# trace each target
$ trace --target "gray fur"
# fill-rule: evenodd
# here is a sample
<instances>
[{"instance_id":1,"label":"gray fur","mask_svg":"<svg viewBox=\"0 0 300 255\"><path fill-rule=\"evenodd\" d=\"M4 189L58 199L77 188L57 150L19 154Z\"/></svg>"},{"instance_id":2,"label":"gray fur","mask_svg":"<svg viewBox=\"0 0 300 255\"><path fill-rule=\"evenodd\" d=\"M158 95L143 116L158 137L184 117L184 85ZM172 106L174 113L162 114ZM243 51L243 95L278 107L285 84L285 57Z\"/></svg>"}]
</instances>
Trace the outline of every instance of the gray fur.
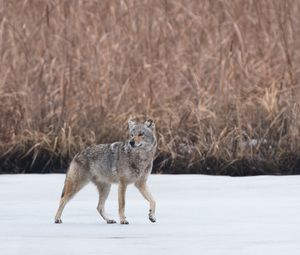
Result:
<instances>
[{"instance_id":1,"label":"gray fur","mask_svg":"<svg viewBox=\"0 0 300 255\"><path fill-rule=\"evenodd\" d=\"M111 144L101 144L89 147L76 155L73 159L68 170L59 209L55 218L55 223L61 223L61 215L65 205L85 184L91 181L97 186L99 193L99 201L97 209L102 217L109 223L115 223L115 221L107 218L104 209L105 201L108 195L111 183L119 183L119 215L121 224L129 224L124 214L126 188L128 184L135 183L135 185L149 202L150 205L149 216L150 221L155 222L155 202L149 191L146 182L148 177L152 170L153 160L157 144L155 133L155 126L152 120L148 120L143 124L138 124L131 120L128 122L130 139L123 142L115 142Z\"/></svg>"}]
</instances>

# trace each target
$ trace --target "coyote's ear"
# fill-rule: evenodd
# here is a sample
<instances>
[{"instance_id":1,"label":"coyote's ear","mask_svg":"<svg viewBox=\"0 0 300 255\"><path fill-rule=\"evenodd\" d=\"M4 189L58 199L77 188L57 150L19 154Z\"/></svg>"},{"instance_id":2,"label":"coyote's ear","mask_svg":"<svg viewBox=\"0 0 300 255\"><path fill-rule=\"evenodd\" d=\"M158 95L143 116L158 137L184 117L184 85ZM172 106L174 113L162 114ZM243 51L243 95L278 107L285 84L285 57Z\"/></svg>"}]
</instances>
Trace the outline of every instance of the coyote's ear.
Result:
<instances>
[{"instance_id":1,"label":"coyote's ear","mask_svg":"<svg viewBox=\"0 0 300 255\"><path fill-rule=\"evenodd\" d=\"M149 128L153 130L155 128L155 124L152 119L148 119L147 122L146 120L144 124Z\"/></svg>"},{"instance_id":2,"label":"coyote's ear","mask_svg":"<svg viewBox=\"0 0 300 255\"><path fill-rule=\"evenodd\" d=\"M131 119L129 119L128 122L129 129L130 129L137 124L136 123L136 122Z\"/></svg>"}]
</instances>

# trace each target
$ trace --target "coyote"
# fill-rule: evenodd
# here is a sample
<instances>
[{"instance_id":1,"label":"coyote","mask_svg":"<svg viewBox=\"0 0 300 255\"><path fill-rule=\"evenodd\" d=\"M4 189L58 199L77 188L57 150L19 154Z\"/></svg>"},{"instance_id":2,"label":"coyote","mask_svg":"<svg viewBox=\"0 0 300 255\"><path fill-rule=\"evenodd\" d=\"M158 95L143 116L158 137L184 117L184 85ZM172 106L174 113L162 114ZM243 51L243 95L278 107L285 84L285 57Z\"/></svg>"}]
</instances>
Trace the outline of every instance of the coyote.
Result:
<instances>
[{"instance_id":1,"label":"coyote","mask_svg":"<svg viewBox=\"0 0 300 255\"><path fill-rule=\"evenodd\" d=\"M151 120L147 120L143 124L130 120L128 122L130 139L124 142L115 142L111 144L101 144L89 147L76 155L71 162L67 172L64 185L58 210L55 219L55 223L62 223L61 216L66 203L82 188L91 180L96 185L99 193L99 200L97 210L104 220L109 224L117 223L116 221L108 218L105 212L105 202L109 194L112 183L118 183L118 199L120 224L129 224L124 214L125 208L125 194L127 185L133 182L143 196L149 203L150 207L149 212L149 219L152 223L156 221L155 214L155 201L150 192L146 183L148 177L152 170L153 160L157 145L155 133L155 123Z\"/></svg>"}]
</instances>

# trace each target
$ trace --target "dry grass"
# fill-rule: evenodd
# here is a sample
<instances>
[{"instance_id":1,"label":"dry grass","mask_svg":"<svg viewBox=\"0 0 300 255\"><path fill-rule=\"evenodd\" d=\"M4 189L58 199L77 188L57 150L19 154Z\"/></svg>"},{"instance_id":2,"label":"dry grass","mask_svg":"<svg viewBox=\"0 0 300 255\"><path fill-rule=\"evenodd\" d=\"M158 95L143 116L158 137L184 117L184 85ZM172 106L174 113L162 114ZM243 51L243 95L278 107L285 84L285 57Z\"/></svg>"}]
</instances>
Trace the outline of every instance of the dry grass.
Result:
<instances>
[{"instance_id":1,"label":"dry grass","mask_svg":"<svg viewBox=\"0 0 300 255\"><path fill-rule=\"evenodd\" d=\"M124 0L120 1L110 0L53 1L47 0L0 0L0 101L0 160L2 172L49 172L65 168L71 157L79 150L90 144L109 142L126 137L126 121L130 115L142 119L149 117L155 119L158 129L159 147L154 171L169 173L199 173L241 175L260 174L282 174L299 173L300 163L300 116L299 112L300 86L299 81L300 69L300 1L202 0Z\"/></svg>"}]
</instances>

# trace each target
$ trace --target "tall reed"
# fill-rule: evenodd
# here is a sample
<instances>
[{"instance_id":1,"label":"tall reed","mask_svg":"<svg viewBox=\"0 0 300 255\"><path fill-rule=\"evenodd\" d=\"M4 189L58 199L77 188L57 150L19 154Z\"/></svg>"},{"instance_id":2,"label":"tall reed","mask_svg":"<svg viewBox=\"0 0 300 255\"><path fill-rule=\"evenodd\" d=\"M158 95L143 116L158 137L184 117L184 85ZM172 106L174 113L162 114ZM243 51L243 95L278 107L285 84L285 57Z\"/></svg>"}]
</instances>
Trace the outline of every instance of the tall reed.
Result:
<instances>
[{"instance_id":1,"label":"tall reed","mask_svg":"<svg viewBox=\"0 0 300 255\"><path fill-rule=\"evenodd\" d=\"M106 0L100 1L0 0L0 172L51 172L64 170L72 156L86 146L97 143L104 143L126 138L127 134L126 121L130 115L140 120L150 117L156 121L159 144L153 172L161 173L196 173L241 175L264 174L288 174L299 173L300 134L299 106L300 92L299 76L300 60L300 2L288 0L277 1L225 0L212 1L182 0Z\"/></svg>"}]
</instances>

